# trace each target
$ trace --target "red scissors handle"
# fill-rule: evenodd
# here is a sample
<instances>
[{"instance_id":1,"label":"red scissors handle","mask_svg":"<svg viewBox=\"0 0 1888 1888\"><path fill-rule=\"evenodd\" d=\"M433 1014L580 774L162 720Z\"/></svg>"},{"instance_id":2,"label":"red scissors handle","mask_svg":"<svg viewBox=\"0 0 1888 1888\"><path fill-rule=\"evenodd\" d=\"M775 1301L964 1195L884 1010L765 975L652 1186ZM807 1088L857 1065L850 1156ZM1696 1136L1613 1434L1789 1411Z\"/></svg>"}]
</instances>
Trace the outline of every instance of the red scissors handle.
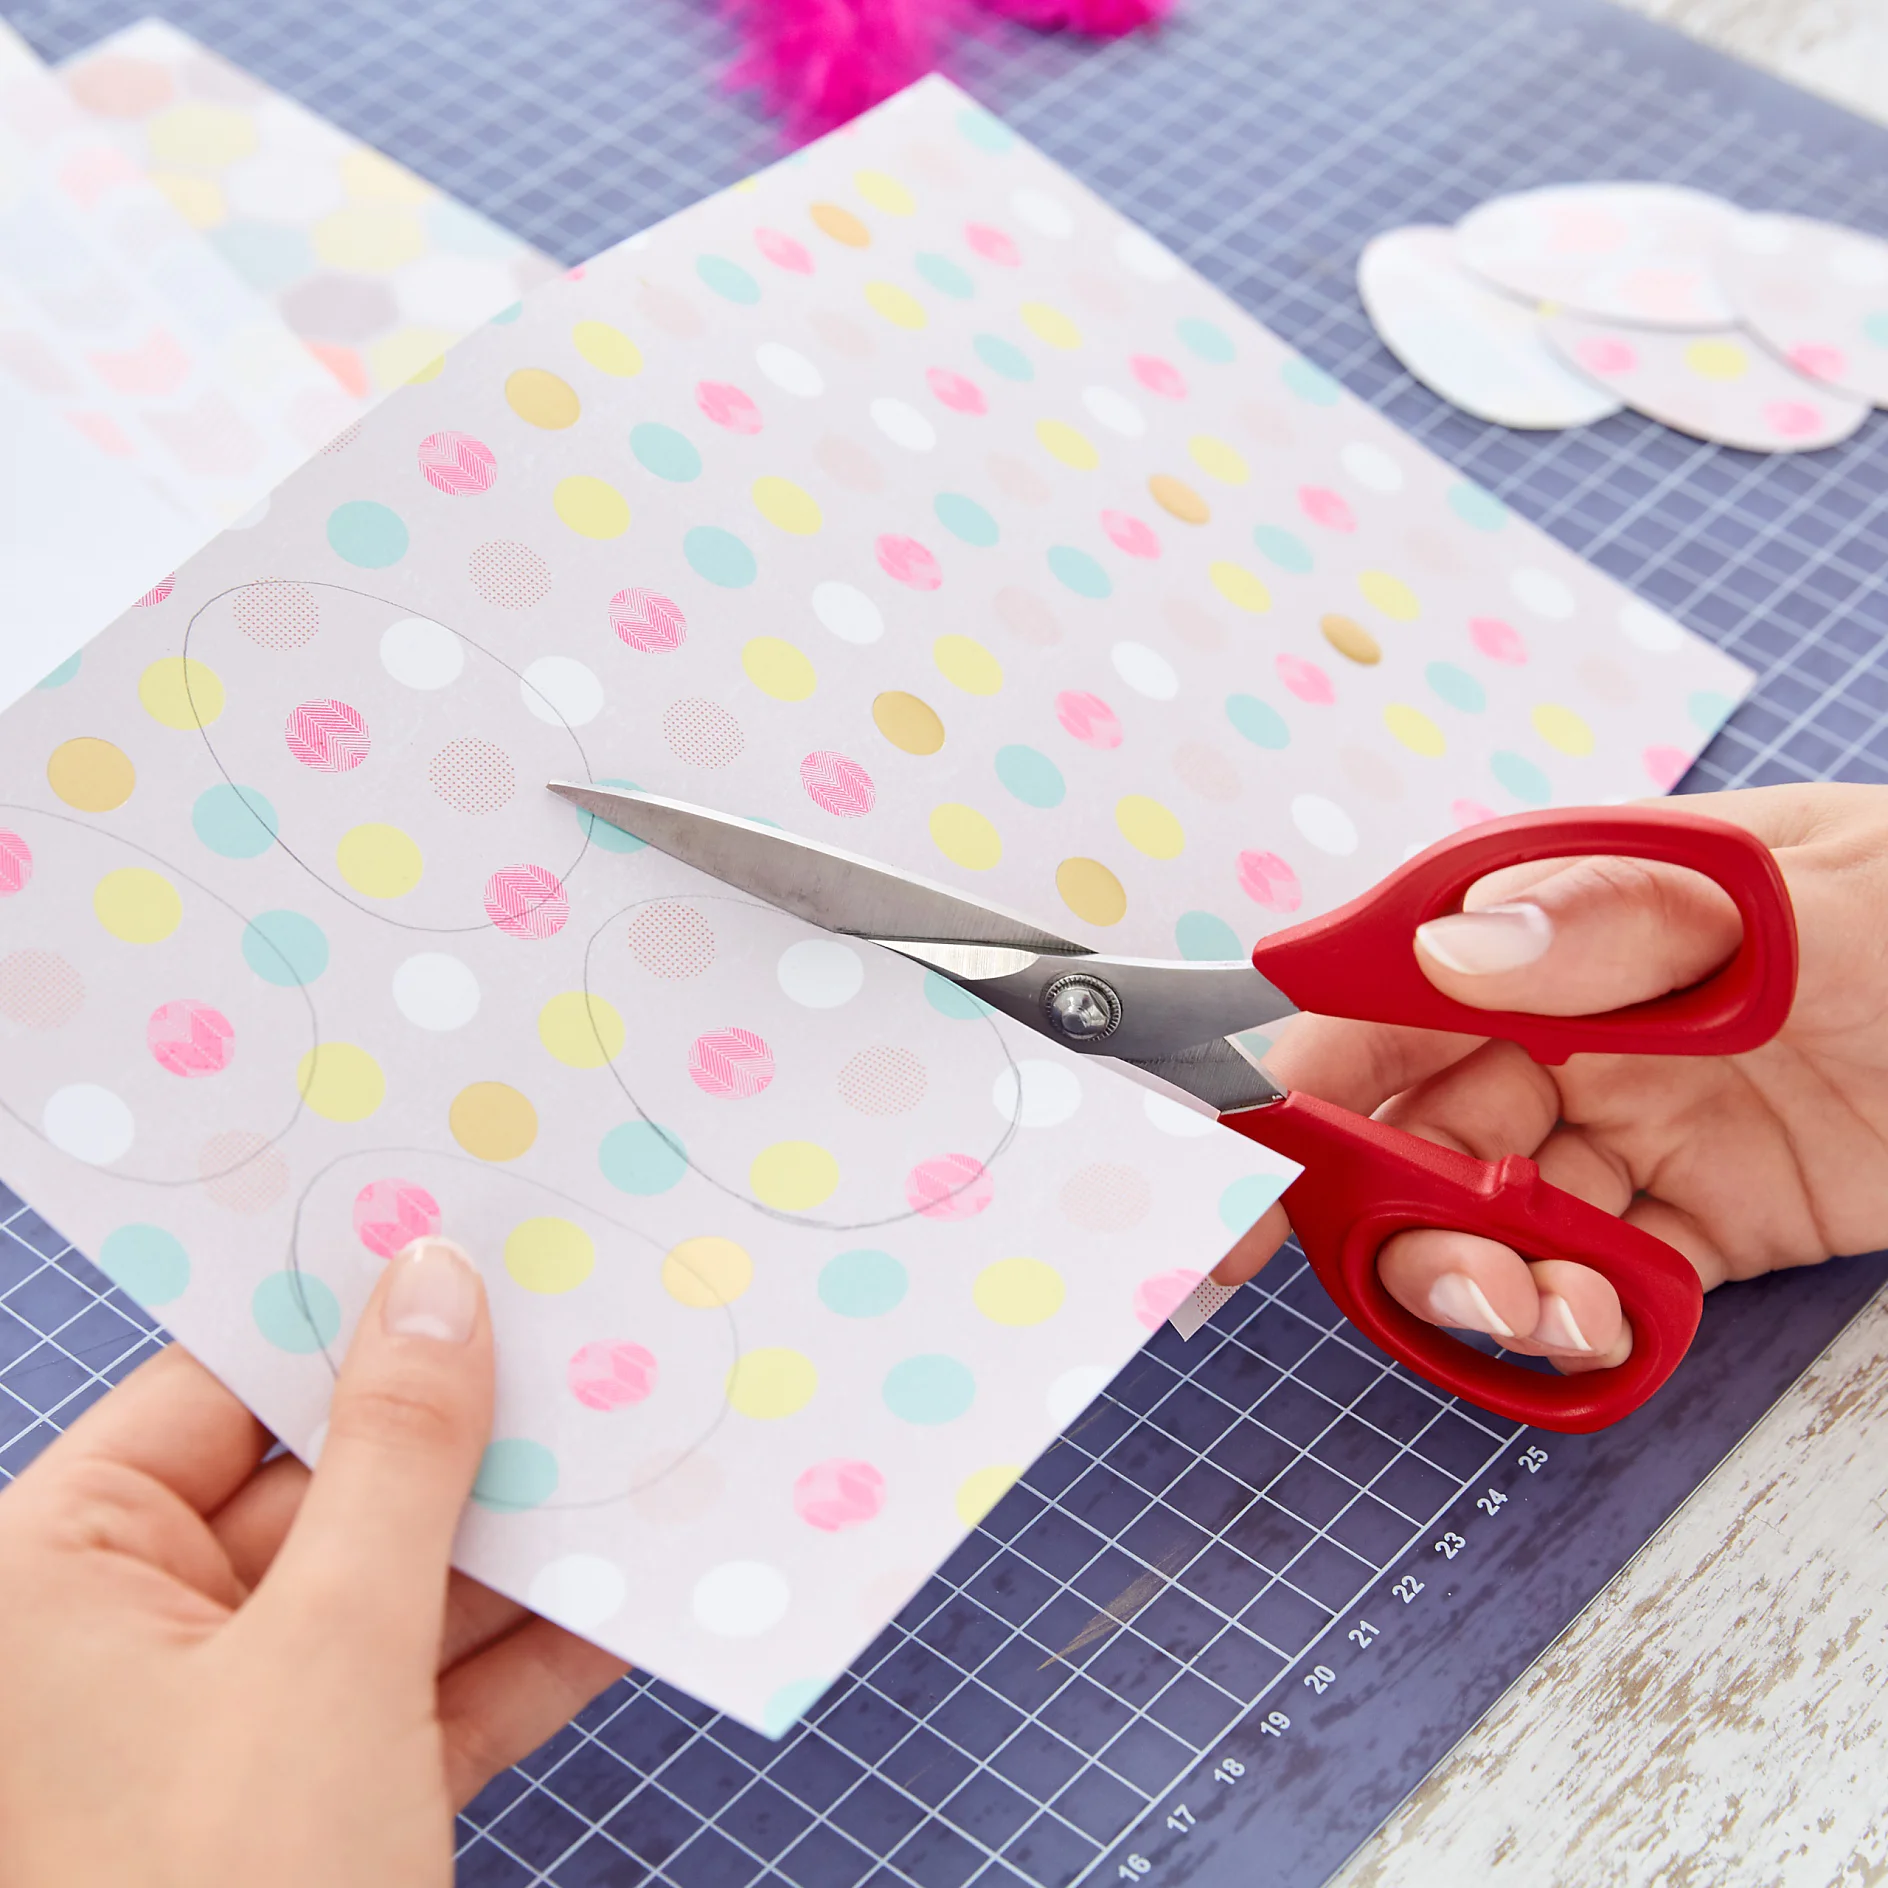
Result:
<instances>
[{"instance_id":1,"label":"red scissors handle","mask_svg":"<svg viewBox=\"0 0 1888 1888\"><path fill-rule=\"evenodd\" d=\"M1498 1037L1519 1044L1538 1062L1553 1065L1581 1052L1715 1055L1743 1053L1773 1038L1789 1013L1797 978L1797 940L1789 894L1770 850L1742 828L1676 807L1649 806L1524 814L1489 822L1428 848L1360 897L1328 914L1263 940L1253 952L1254 966L1301 1009L1334 1016ZM1462 896L1477 879L1505 867L1549 859L1596 855L1623 856L1690 868L1712 879L1731 897L1743 922L1742 942L1732 959L1702 983L1648 1002L1593 1016L1563 1017L1474 1009L1451 1000L1429 984L1410 941L1417 925L1461 909Z\"/></svg>"},{"instance_id":2,"label":"red scissors handle","mask_svg":"<svg viewBox=\"0 0 1888 1888\"><path fill-rule=\"evenodd\" d=\"M1284 1193L1284 1204L1309 1262L1340 1309L1365 1334L1433 1385L1510 1419L1566 1433L1585 1433L1619 1421L1653 1394L1685 1355L1700 1319L1703 1291L1693 1267L1664 1242L1542 1181L1534 1161L1516 1155L1486 1163L1299 1092L1281 1101L1223 1116L1224 1124L1303 1165L1304 1172ZM1495 1239L1535 1259L1570 1259L1600 1272L1615 1288L1632 1332L1632 1355L1616 1368L1565 1377L1543 1374L1482 1354L1415 1317L1388 1295L1377 1274L1377 1251L1395 1233L1424 1226L1454 1229Z\"/></svg>"}]
</instances>

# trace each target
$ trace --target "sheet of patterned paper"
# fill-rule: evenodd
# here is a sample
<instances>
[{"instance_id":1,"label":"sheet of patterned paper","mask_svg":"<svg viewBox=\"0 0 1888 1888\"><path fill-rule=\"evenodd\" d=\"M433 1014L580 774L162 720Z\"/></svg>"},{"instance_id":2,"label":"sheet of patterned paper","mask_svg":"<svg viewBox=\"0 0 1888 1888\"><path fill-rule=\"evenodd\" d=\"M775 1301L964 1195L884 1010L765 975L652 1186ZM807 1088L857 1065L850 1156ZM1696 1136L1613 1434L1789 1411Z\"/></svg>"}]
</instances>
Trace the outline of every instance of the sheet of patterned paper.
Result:
<instances>
[{"instance_id":1,"label":"sheet of patterned paper","mask_svg":"<svg viewBox=\"0 0 1888 1888\"><path fill-rule=\"evenodd\" d=\"M374 396L427 369L449 345L558 271L550 259L392 160L217 56L165 21L147 18L69 60L60 73L71 95L110 133L245 282L268 299L351 394Z\"/></svg>"},{"instance_id":2,"label":"sheet of patterned paper","mask_svg":"<svg viewBox=\"0 0 1888 1888\"><path fill-rule=\"evenodd\" d=\"M546 795L549 777L616 779L765 818L995 897L1058 929L1152 954L1236 955L1264 930L1349 896L1415 844L1498 809L1635 794L1675 779L1748 678L1450 473L938 79L818 146L545 288L387 401L88 651L75 677L13 709L1 742L0 1171L209 1359L298 1450L315 1450L334 1358L385 1254L437 1223L470 1244L490 1279L503 1338L499 1427L462 1540L464 1565L749 1721L776 1729L873 1634L967 1527L1275 1195L1287 1171L1202 1115L1012 1029L905 962L753 907Z\"/></svg>"}]
</instances>

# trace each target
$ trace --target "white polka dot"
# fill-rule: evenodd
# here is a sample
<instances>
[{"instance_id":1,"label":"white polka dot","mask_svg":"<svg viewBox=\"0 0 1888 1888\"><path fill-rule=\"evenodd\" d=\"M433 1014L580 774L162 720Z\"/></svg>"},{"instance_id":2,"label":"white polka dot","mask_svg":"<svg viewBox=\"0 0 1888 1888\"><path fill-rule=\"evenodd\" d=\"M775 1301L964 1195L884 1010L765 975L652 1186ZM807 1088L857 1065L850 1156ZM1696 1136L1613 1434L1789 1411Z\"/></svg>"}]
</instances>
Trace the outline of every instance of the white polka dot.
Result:
<instances>
[{"instance_id":1,"label":"white polka dot","mask_svg":"<svg viewBox=\"0 0 1888 1888\"><path fill-rule=\"evenodd\" d=\"M829 579L816 585L811 595L812 608L820 623L832 634L844 641L859 645L873 644L883 636L885 624L879 608L870 597L850 584Z\"/></svg>"},{"instance_id":2,"label":"white polka dot","mask_svg":"<svg viewBox=\"0 0 1888 1888\"><path fill-rule=\"evenodd\" d=\"M531 1580L527 1592L527 1602L533 1611L575 1631L588 1632L602 1625L618 1612L627 1598L627 1581L621 1569L609 1560L589 1553L571 1553L545 1564Z\"/></svg>"},{"instance_id":3,"label":"white polka dot","mask_svg":"<svg viewBox=\"0 0 1888 1888\"><path fill-rule=\"evenodd\" d=\"M1343 447L1339 458L1350 477L1367 489L1378 493L1389 494L1401 491L1405 482L1405 475L1400 465L1390 454L1377 446L1362 442L1356 442Z\"/></svg>"},{"instance_id":4,"label":"white polka dot","mask_svg":"<svg viewBox=\"0 0 1888 1888\"><path fill-rule=\"evenodd\" d=\"M1057 1126L1076 1113L1082 1099L1082 1086L1078 1075L1064 1063L1042 1059L1027 1059L1001 1071L992 1086L992 1101L1000 1116L1025 1128Z\"/></svg>"},{"instance_id":5,"label":"white polka dot","mask_svg":"<svg viewBox=\"0 0 1888 1888\"><path fill-rule=\"evenodd\" d=\"M1731 231L1734 246L1750 254L1773 255L1787 252L1792 245L1793 231L1784 219L1756 214L1747 214L1737 219Z\"/></svg>"},{"instance_id":6,"label":"white polka dot","mask_svg":"<svg viewBox=\"0 0 1888 1888\"><path fill-rule=\"evenodd\" d=\"M107 1165L124 1155L135 1138L135 1123L129 1107L113 1092L95 1084L79 1083L60 1088L47 1100L42 1117L43 1132L55 1148L91 1165Z\"/></svg>"},{"instance_id":7,"label":"white polka dot","mask_svg":"<svg viewBox=\"0 0 1888 1888\"><path fill-rule=\"evenodd\" d=\"M1561 579L1540 568L1530 566L1517 569L1510 574L1510 587L1513 595L1527 610L1550 620L1565 620L1574 614L1577 605L1573 593Z\"/></svg>"},{"instance_id":8,"label":"white polka dot","mask_svg":"<svg viewBox=\"0 0 1888 1888\"><path fill-rule=\"evenodd\" d=\"M1623 606L1618 617L1619 628L1626 637L1640 648L1652 653L1666 654L1676 650L1683 644L1685 632L1680 624L1668 615L1641 601L1634 599Z\"/></svg>"},{"instance_id":9,"label":"white polka dot","mask_svg":"<svg viewBox=\"0 0 1888 1888\"><path fill-rule=\"evenodd\" d=\"M575 727L584 725L597 718L606 703L602 686L594 672L570 657L548 656L531 663L522 674L521 690L525 706L538 720Z\"/></svg>"},{"instance_id":10,"label":"white polka dot","mask_svg":"<svg viewBox=\"0 0 1888 1888\"><path fill-rule=\"evenodd\" d=\"M871 419L882 433L895 444L915 452L931 451L936 442L936 431L928 419L909 404L891 397L879 397L870 404Z\"/></svg>"},{"instance_id":11,"label":"white polka dot","mask_svg":"<svg viewBox=\"0 0 1888 1888\"><path fill-rule=\"evenodd\" d=\"M269 514L271 501L269 495L264 495L261 499L227 524L226 529L233 530L248 530L263 522Z\"/></svg>"},{"instance_id":12,"label":"white polka dot","mask_svg":"<svg viewBox=\"0 0 1888 1888\"><path fill-rule=\"evenodd\" d=\"M858 953L846 944L832 939L815 938L803 940L789 947L777 962L777 978L782 991L793 1001L809 1009L826 1010L841 1007L857 995L864 982L864 965Z\"/></svg>"},{"instance_id":13,"label":"white polka dot","mask_svg":"<svg viewBox=\"0 0 1888 1888\"><path fill-rule=\"evenodd\" d=\"M1097 385L1086 388L1082 395L1084 407L1098 423L1123 437L1140 438L1146 431L1146 421L1139 408L1129 399L1114 389Z\"/></svg>"},{"instance_id":14,"label":"white polka dot","mask_svg":"<svg viewBox=\"0 0 1888 1888\"><path fill-rule=\"evenodd\" d=\"M1834 279L1848 286L1873 287L1888 281L1888 247L1878 243L1853 242L1837 249L1829 256L1829 272Z\"/></svg>"},{"instance_id":15,"label":"white polka dot","mask_svg":"<svg viewBox=\"0 0 1888 1888\"><path fill-rule=\"evenodd\" d=\"M1178 694L1179 682L1178 675L1165 658L1144 644L1133 642L1122 642L1115 645L1111 653L1112 666L1123 681L1137 692L1151 699L1164 701L1173 699Z\"/></svg>"},{"instance_id":16,"label":"white polka dot","mask_svg":"<svg viewBox=\"0 0 1888 1888\"><path fill-rule=\"evenodd\" d=\"M393 623L382 634L378 651L384 668L395 680L412 689L429 691L444 688L456 680L464 667L464 647L457 635L445 626L425 618L409 617Z\"/></svg>"},{"instance_id":17,"label":"white polka dot","mask_svg":"<svg viewBox=\"0 0 1888 1888\"><path fill-rule=\"evenodd\" d=\"M768 1563L746 1560L725 1562L710 1569L694 1583L690 1606L697 1624L718 1636L739 1638L756 1637L779 1623L788 1610L791 1594L785 1575Z\"/></svg>"},{"instance_id":18,"label":"white polka dot","mask_svg":"<svg viewBox=\"0 0 1888 1888\"><path fill-rule=\"evenodd\" d=\"M1309 843L1327 854L1346 856L1356 851L1359 837L1355 824L1344 810L1329 800L1315 795L1304 794L1293 798L1290 809L1292 818L1298 830Z\"/></svg>"},{"instance_id":19,"label":"white polka dot","mask_svg":"<svg viewBox=\"0 0 1888 1888\"><path fill-rule=\"evenodd\" d=\"M756 348L755 363L769 381L784 392L799 398L815 398L825 391L824 377L816 365L797 351L779 342L766 342Z\"/></svg>"},{"instance_id":20,"label":"white polka dot","mask_svg":"<svg viewBox=\"0 0 1888 1888\"><path fill-rule=\"evenodd\" d=\"M1045 1393L1045 1403L1052 1419L1064 1429L1088 1407L1112 1379L1113 1372L1104 1365L1089 1364L1074 1367L1056 1376Z\"/></svg>"},{"instance_id":21,"label":"white polka dot","mask_svg":"<svg viewBox=\"0 0 1888 1888\"><path fill-rule=\"evenodd\" d=\"M470 1022L478 1013L482 994L475 974L465 963L449 954L427 952L408 957L393 974L392 993L397 1009L406 1020L425 1030L440 1032L455 1030Z\"/></svg>"},{"instance_id":22,"label":"white polka dot","mask_svg":"<svg viewBox=\"0 0 1888 1888\"><path fill-rule=\"evenodd\" d=\"M1064 239L1073 234L1075 223L1072 214L1061 200L1047 193L1030 188L1021 188L1011 193L1010 204L1017 217L1032 230L1055 239Z\"/></svg>"},{"instance_id":23,"label":"white polka dot","mask_svg":"<svg viewBox=\"0 0 1888 1888\"><path fill-rule=\"evenodd\" d=\"M1210 1109L1191 1107L1165 1095L1150 1091L1144 1093L1143 1106L1147 1121L1159 1131L1180 1138L1197 1138L1211 1134L1218 1124L1217 1114Z\"/></svg>"},{"instance_id":24,"label":"white polka dot","mask_svg":"<svg viewBox=\"0 0 1888 1888\"><path fill-rule=\"evenodd\" d=\"M1180 262L1164 247L1140 229L1129 228L1118 235L1114 246L1117 259L1132 273L1147 281L1159 283L1171 280L1180 272Z\"/></svg>"}]
</instances>

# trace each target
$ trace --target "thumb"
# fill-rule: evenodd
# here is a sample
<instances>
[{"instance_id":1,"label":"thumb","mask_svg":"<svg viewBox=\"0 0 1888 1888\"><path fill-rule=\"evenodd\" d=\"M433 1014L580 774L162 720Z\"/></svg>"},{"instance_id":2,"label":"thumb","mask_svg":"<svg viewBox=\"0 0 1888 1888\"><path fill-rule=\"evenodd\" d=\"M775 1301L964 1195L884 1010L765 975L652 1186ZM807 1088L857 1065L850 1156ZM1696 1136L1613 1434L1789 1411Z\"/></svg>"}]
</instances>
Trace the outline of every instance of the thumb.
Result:
<instances>
[{"instance_id":1,"label":"thumb","mask_svg":"<svg viewBox=\"0 0 1888 1888\"><path fill-rule=\"evenodd\" d=\"M340 1638L378 1660L410 1662L429 1680L439 1653L452 1540L488 1439L492 1420L494 1353L483 1282L468 1256L450 1240L425 1237L392 1259L360 1319L337 1382L321 1456L286 1542L264 1582L260 1599L341 1615Z\"/></svg>"},{"instance_id":2,"label":"thumb","mask_svg":"<svg viewBox=\"0 0 1888 1888\"><path fill-rule=\"evenodd\" d=\"M1415 933L1416 956L1427 978L1443 993L1471 1007L1563 1015L1588 1015L1652 999L1699 981L1736 952L1742 923L1729 896L1706 876L1683 868L1614 856L1513 868L1471 887L1467 910L1423 924Z\"/></svg>"}]
</instances>

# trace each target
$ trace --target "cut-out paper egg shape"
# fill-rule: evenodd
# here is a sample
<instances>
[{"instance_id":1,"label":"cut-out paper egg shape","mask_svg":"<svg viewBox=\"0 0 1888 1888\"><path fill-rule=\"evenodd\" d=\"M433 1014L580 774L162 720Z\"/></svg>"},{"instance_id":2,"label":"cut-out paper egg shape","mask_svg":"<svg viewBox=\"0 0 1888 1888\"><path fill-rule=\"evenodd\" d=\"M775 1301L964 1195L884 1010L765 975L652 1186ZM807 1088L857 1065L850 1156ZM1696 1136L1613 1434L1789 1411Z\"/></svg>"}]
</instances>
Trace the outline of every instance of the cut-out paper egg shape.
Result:
<instances>
[{"instance_id":1,"label":"cut-out paper egg shape","mask_svg":"<svg viewBox=\"0 0 1888 1888\"><path fill-rule=\"evenodd\" d=\"M1384 232L1366 245L1358 264L1359 296L1383 341L1414 377L1444 399L1477 418L1516 429L1549 430L1583 425L1618 411L1622 402L1595 383L1568 370L1543 339L1532 308L1494 289L1463 269L1455 257L1453 231L1435 226L1414 226Z\"/></svg>"},{"instance_id":2,"label":"cut-out paper egg shape","mask_svg":"<svg viewBox=\"0 0 1888 1888\"><path fill-rule=\"evenodd\" d=\"M1765 453L1807 451L1838 443L1855 432L1870 409L1868 403L1799 375L1742 329L1666 330L1592 321L1565 314L1543 316L1543 332L1565 360L1641 414L1707 442Z\"/></svg>"},{"instance_id":3,"label":"cut-out paper egg shape","mask_svg":"<svg viewBox=\"0 0 1888 1888\"><path fill-rule=\"evenodd\" d=\"M1491 199L1456 226L1457 257L1471 271L1511 294L1594 318L1681 329L1723 327L1737 318L1716 279L1714 259L1741 213L1719 198L1685 187L1643 183L1597 183L1545 187Z\"/></svg>"},{"instance_id":4,"label":"cut-out paper egg shape","mask_svg":"<svg viewBox=\"0 0 1888 1888\"><path fill-rule=\"evenodd\" d=\"M1779 214L1743 216L1717 254L1718 277L1739 318L1771 348L1807 377L1888 408L1888 241L1822 221Z\"/></svg>"}]
</instances>

